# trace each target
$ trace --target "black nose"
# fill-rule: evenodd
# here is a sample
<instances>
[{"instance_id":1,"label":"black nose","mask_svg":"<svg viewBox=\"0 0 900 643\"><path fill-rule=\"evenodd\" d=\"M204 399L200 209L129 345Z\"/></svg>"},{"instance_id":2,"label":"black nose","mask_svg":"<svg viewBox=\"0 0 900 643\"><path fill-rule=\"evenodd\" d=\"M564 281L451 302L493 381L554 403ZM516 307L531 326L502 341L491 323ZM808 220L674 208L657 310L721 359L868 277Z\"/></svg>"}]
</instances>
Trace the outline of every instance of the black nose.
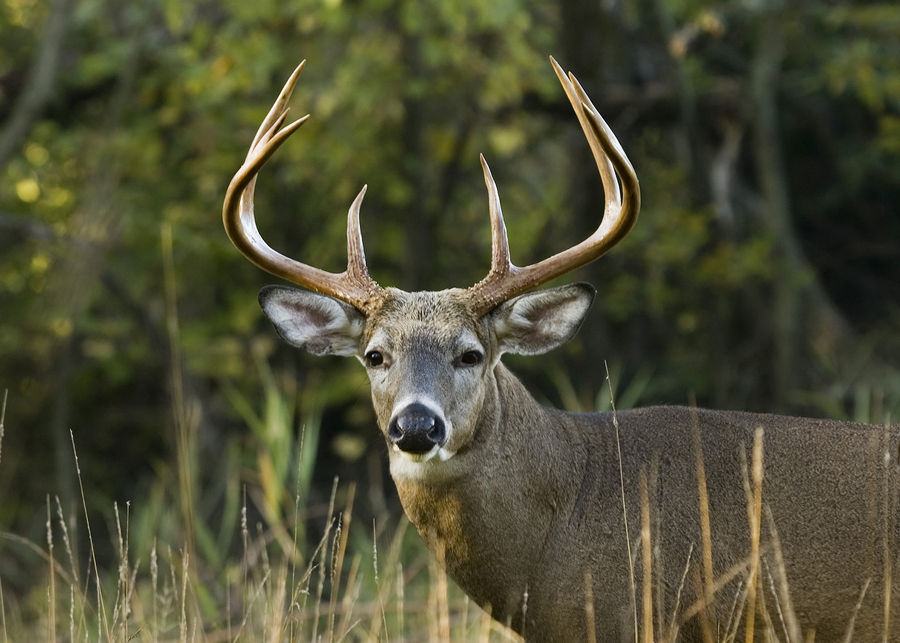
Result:
<instances>
[{"instance_id":1,"label":"black nose","mask_svg":"<svg viewBox=\"0 0 900 643\"><path fill-rule=\"evenodd\" d=\"M427 407L418 403L413 403L403 409L391 420L388 431L388 439L401 450L408 453L421 454L428 452L437 444L442 444L446 436L445 426L443 420Z\"/></svg>"}]
</instances>

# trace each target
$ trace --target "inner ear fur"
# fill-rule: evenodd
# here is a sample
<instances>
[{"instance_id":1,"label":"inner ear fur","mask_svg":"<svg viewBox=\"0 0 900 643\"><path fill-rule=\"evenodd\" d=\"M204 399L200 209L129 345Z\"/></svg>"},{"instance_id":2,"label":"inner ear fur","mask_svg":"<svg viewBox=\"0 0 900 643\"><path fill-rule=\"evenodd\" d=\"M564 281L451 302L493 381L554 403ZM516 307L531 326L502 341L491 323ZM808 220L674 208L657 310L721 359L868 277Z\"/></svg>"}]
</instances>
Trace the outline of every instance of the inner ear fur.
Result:
<instances>
[{"instance_id":1,"label":"inner ear fur","mask_svg":"<svg viewBox=\"0 0 900 643\"><path fill-rule=\"evenodd\" d=\"M364 329L365 315L352 306L332 297L294 288L279 286L266 286L260 292L258 298L262 310L274 325L279 334L291 345L302 348L315 355L358 355L360 351L360 338Z\"/></svg>"},{"instance_id":2,"label":"inner ear fur","mask_svg":"<svg viewBox=\"0 0 900 643\"><path fill-rule=\"evenodd\" d=\"M590 308L596 292L591 285L581 282L555 288L520 295L501 304L490 313L501 352L526 355L541 354L559 346L573 337L580 327Z\"/></svg>"}]
</instances>

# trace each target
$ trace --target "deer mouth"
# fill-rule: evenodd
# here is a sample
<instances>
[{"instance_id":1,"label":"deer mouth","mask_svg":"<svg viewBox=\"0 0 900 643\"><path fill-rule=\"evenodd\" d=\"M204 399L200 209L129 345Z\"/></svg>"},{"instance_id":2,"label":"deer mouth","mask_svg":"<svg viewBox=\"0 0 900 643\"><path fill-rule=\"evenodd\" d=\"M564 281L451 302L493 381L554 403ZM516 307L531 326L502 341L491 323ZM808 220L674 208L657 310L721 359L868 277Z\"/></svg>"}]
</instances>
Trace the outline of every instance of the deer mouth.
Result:
<instances>
[{"instance_id":1,"label":"deer mouth","mask_svg":"<svg viewBox=\"0 0 900 643\"><path fill-rule=\"evenodd\" d=\"M446 445L438 444L434 444L428 451L419 453L407 451L401 448L396 443L392 445L392 450L401 455L406 459L415 463L424 463L436 459L441 462L445 462L454 456L456 452L448 449Z\"/></svg>"}]
</instances>

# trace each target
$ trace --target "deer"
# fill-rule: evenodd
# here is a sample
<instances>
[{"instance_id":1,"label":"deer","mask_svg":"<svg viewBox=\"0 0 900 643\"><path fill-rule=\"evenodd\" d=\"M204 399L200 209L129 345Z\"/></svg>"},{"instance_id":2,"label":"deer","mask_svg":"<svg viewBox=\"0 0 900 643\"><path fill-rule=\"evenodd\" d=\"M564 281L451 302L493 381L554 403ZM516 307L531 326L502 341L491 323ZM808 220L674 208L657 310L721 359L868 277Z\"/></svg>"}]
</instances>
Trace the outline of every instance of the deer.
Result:
<instances>
[{"instance_id":1,"label":"deer","mask_svg":"<svg viewBox=\"0 0 900 643\"><path fill-rule=\"evenodd\" d=\"M740 634L759 639L764 625L785 641L888 640L899 635L897 557L898 425L868 425L841 421L670 406L575 414L540 405L502 361L503 354L538 355L562 345L576 333L593 303L595 288L583 282L539 290L540 286L598 258L618 243L634 225L640 208L640 182L622 147L574 75L549 58L587 140L605 192L604 210L596 231L575 245L525 267L513 266L497 188L483 154L480 159L488 195L492 245L490 270L478 284L434 292L409 292L379 285L368 273L359 221L365 185L349 208L347 228L348 266L342 273L327 272L281 254L261 239L254 216L254 191L259 170L310 115L287 124L287 104L306 61L294 70L256 133L246 158L228 185L222 216L227 236L250 263L303 289L277 285L263 287L258 298L263 311L285 342L315 355L354 356L366 368L377 423L387 448L390 473L406 515L451 578L495 619L531 641L729 640Z\"/></svg>"}]
</instances>

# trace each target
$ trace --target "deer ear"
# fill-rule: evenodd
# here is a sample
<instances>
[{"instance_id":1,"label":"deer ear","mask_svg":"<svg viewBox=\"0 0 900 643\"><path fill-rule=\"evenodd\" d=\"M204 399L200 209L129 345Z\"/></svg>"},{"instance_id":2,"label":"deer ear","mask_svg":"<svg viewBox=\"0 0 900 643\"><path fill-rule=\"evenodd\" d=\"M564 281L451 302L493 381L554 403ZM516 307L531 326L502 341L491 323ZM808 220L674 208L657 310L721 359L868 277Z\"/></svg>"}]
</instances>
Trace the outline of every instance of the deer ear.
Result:
<instances>
[{"instance_id":1,"label":"deer ear","mask_svg":"<svg viewBox=\"0 0 900 643\"><path fill-rule=\"evenodd\" d=\"M577 283L556 288L524 294L503 303L490 312L501 352L528 355L544 353L568 341L577 331L587 314L597 291L587 283Z\"/></svg>"},{"instance_id":2,"label":"deer ear","mask_svg":"<svg viewBox=\"0 0 900 643\"><path fill-rule=\"evenodd\" d=\"M305 349L315 355L356 355L360 352L359 341L363 331L365 316L352 306L331 297L303 290L278 286L266 286L260 292L258 298L263 311L275 326L279 334L291 345Z\"/></svg>"}]
</instances>

